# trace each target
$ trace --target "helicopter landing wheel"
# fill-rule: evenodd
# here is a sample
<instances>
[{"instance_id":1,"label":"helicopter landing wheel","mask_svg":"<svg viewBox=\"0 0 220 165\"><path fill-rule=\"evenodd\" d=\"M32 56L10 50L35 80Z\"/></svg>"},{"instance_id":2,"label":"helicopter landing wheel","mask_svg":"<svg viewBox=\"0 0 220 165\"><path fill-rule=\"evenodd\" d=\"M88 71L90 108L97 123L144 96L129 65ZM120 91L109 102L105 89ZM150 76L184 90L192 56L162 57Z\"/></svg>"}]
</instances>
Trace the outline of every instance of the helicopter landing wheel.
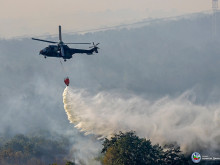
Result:
<instances>
[{"instance_id":1,"label":"helicopter landing wheel","mask_svg":"<svg viewBox=\"0 0 220 165\"><path fill-rule=\"evenodd\" d=\"M66 62L66 59L64 59L64 62Z\"/></svg>"},{"instance_id":2,"label":"helicopter landing wheel","mask_svg":"<svg viewBox=\"0 0 220 165\"><path fill-rule=\"evenodd\" d=\"M44 56L45 59L48 57Z\"/></svg>"}]
</instances>

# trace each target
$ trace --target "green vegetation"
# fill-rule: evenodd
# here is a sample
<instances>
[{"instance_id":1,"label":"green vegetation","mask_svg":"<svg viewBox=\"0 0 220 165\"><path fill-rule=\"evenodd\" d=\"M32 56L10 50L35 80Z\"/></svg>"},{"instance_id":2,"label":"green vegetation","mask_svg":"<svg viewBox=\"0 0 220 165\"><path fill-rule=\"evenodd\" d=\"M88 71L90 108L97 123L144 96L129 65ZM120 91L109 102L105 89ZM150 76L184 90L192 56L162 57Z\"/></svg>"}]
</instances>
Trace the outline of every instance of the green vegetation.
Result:
<instances>
[{"instance_id":1,"label":"green vegetation","mask_svg":"<svg viewBox=\"0 0 220 165\"><path fill-rule=\"evenodd\" d=\"M52 163L56 162L57 164L62 165L66 164L71 165L71 161L66 163L66 157L70 151L68 150L69 142L67 138L61 137L61 136L55 139L54 138L45 136L46 135L32 136L17 135L12 138L8 140L6 140L2 138L0 144L0 164L9 165L9 164L18 165L43 165Z\"/></svg>"},{"instance_id":2,"label":"green vegetation","mask_svg":"<svg viewBox=\"0 0 220 165\"><path fill-rule=\"evenodd\" d=\"M146 140L145 138L140 138L136 136L134 132L130 132L124 133L120 132L119 134L115 134L110 140L106 139L104 140L102 152L104 154L102 158L102 163L105 165L160 165L182 165L189 164L187 159L185 157L181 152L179 146L171 145L167 145L163 147L159 146L158 144L156 145L152 145L150 140Z\"/></svg>"},{"instance_id":3,"label":"green vegetation","mask_svg":"<svg viewBox=\"0 0 220 165\"><path fill-rule=\"evenodd\" d=\"M84 160L79 160L79 164L96 164L98 160L102 165L183 165L194 164L191 160L190 156L186 156L180 151L180 147L175 144L169 144L162 147L159 144L153 145L150 140L143 138L138 137L133 131L124 133L120 132L116 134L110 139L105 139L103 143L103 148L101 154L93 161L90 160L89 163L85 163ZM71 153L69 140L65 137L57 134L52 134L48 132L36 132L31 134L33 136L23 135L17 135L11 138L0 137L0 165L75 165L74 161L70 162L67 156ZM208 162L210 164L220 164L216 161L214 162ZM199 164L206 164L207 162L202 162ZM85 156L85 160L87 159Z\"/></svg>"},{"instance_id":4,"label":"green vegetation","mask_svg":"<svg viewBox=\"0 0 220 165\"><path fill-rule=\"evenodd\" d=\"M67 161L65 165L75 165L75 163L68 161ZM54 164L49 164L52 165L59 165L56 163L52 163Z\"/></svg>"}]
</instances>

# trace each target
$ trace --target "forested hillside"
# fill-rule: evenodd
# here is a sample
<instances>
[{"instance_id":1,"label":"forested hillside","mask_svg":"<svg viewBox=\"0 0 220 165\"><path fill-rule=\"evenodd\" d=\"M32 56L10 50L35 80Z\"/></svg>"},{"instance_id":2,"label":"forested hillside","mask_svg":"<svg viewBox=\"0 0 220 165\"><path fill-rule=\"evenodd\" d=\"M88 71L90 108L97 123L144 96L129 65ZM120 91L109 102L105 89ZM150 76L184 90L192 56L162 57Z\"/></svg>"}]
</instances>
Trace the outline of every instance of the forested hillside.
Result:
<instances>
[{"instance_id":1,"label":"forested hillside","mask_svg":"<svg viewBox=\"0 0 220 165\"><path fill-rule=\"evenodd\" d=\"M1 138L0 145L0 164L5 165L13 164L14 165L42 165L56 163L62 165L60 164L65 164L68 158L69 152L69 140L66 138L62 136L55 134L56 137L52 137L48 134L44 134L35 136L28 136L20 134L15 136L11 138Z\"/></svg>"}]
</instances>

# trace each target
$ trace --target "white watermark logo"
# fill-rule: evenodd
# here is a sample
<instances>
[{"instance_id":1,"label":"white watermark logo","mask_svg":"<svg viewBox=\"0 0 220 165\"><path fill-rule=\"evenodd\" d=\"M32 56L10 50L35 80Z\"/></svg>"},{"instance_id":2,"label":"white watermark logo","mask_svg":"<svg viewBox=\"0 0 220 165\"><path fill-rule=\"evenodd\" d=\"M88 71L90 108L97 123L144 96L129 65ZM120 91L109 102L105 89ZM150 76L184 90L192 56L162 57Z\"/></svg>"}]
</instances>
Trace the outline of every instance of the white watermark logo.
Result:
<instances>
[{"instance_id":1,"label":"white watermark logo","mask_svg":"<svg viewBox=\"0 0 220 165\"><path fill-rule=\"evenodd\" d=\"M198 152L194 152L191 157L192 161L195 163L199 163L201 160L201 156Z\"/></svg>"}]
</instances>

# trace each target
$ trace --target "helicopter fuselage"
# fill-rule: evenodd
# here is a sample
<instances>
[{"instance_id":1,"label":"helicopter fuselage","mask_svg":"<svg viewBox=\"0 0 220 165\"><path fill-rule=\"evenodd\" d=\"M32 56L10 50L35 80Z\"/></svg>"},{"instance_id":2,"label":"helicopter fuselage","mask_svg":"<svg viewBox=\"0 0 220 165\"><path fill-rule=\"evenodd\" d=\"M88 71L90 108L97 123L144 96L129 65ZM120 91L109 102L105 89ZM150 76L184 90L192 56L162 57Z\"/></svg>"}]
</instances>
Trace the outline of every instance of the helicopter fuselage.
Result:
<instances>
[{"instance_id":1,"label":"helicopter fuselage","mask_svg":"<svg viewBox=\"0 0 220 165\"><path fill-rule=\"evenodd\" d=\"M59 46L57 45L49 45L49 46L41 50L39 54L44 56L45 57L56 57L65 59L69 59L72 58L72 54L73 54L71 50L67 45L63 45L64 51L65 51L65 55L63 57L61 54L61 50Z\"/></svg>"},{"instance_id":2,"label":"helicopter fuselage","mask_svg":"<svg viewBox=\"0 0 220 165\"><path fill-rule=\"evenodd\" d=\"M72 55L76 53L84 53L88 55L92 55L94 51L95 52L98 53L98 51L96 47L93 48L88 50L82 49L76 49L70 48L66 45L62 45L65 53L64 52L64 56L62 56L61 49L59 45L49 45L49 46L41 50L39 54L44 56L45 58L48 57L55 57L59 58L68 59L72 58Z\"/></svg>"}]
</instances>

